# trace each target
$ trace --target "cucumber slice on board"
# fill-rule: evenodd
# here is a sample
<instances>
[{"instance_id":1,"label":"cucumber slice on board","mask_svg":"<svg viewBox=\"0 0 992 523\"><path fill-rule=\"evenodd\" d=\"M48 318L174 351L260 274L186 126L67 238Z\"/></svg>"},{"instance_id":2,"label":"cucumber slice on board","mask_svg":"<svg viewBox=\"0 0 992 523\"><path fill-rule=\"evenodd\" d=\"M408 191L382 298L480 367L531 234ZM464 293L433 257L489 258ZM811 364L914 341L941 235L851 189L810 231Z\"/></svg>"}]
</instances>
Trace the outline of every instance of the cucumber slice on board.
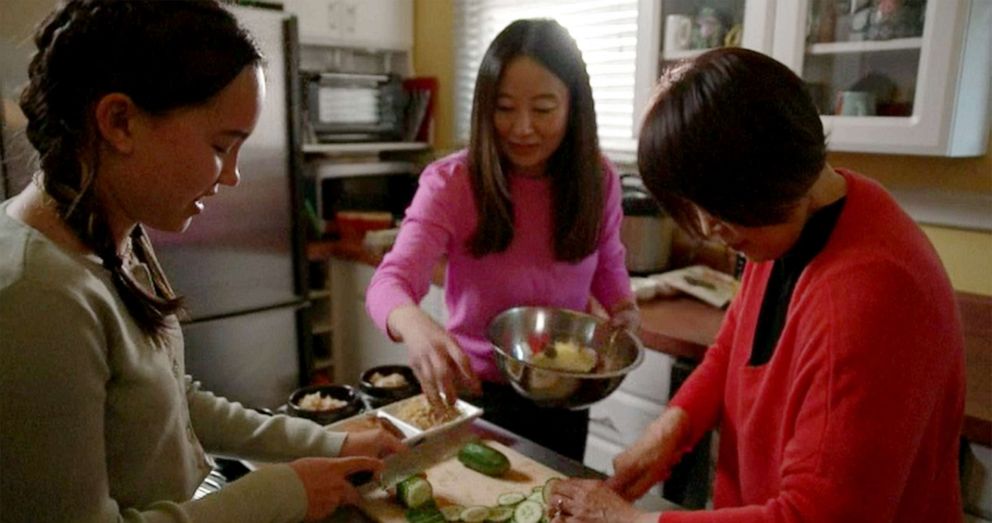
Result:
<instances>
[{"instance_id":1,"label":"cucumber slice on board","mask_svg":"<svg viewBox=\"0 0 992 523\"><path fill-rule=\"evenodd\" d=\"M490 508L483 506L471 506L462 510L460 517L463 522L470 523L480 523L486 520L490 514Z\"/></svg>"},{"instance_id":2,"label":"cucumber slice on board","mask_svg":"<svg viewBox=\"0 0 992 523\"><path fill-rule=\"evenodd\" d=\"M514 507L510 506L502 505L496 507L492 507L486 521L490 523L503 523L508 521L514 516Z\"/></svg>"},{"instance_id":3,"label":"cucumber slice on board","mask_svg":"<svg viewBox=\"0 0 992 523\"><path fill-rule=\"evenodd\" d=\"M525 494L518 492L509 492L500 495L497 500L498 504L506 506L514 505L525 500L527 496Z\"/></svg>"},{"instance_id":4,"label":"cucumber slice on board","mask_svg":"<svg viewBox=\"0 0 992 523\"><path fill-rule=\"evenodd\" d=\"M526 499L529 501L535 502L542 505L544 504L543 487L542 486L541 490L536 490L531 493Z\"/></svg>"},{"instance_id":5,"label":"cucumber slice on board","mask_svg":"<svg viewBox=\"0 0 992 523\"><path fill-rule=\"evenodd\" d=\"M528 499L517 505L515 509L513 518L515 523L538 523L544 515L544 507L539 503Z\"/></svg>"},{"instance_id":6,"label":"cucumber slice on board","mask_svg":"<svg viewBox=\"0 0 992 523\"><path fill-rule=\"evenodd\" d=\"M559 481L560 481L560 478L551 478L547 480L542 489L542 500L546 507L551 505L551 498L553 485Z\"/></svg>"},{"instance_id":7,"label":"cucumber slice on board","mask_svg":"<svg viewBox=\"0 0 992 523\"><path fill-rule=\"evenodd\" d=\"M425 478L418 476L411 476L397 484L397 497L402 504L409 508L417 508L433 499L433 490L431 485Z\"/></svg>"},{"instance_id":8,"label":"cucumber slice on board","mask_svg":"<svg viewBox=\"0 0 992 523\"><path fill-rule=\"evenodd\" d=\"M416 508L408 509L405 513L405 517L408 523L446 523L444 516L438 508L433 500L431 500Z\"/></svg>"},{"instance_id":9,"label":"cucumber slice on board","mask_svg":"<svg viewBox=\"0 0 992 523\"><path fill-rule=\"evenodd\" d=\"M456 522L461 520L461 514L465 507L461 505L450 505L441 508L440 510L446 521L451 522Z\"/></svg>"}]
</instances>

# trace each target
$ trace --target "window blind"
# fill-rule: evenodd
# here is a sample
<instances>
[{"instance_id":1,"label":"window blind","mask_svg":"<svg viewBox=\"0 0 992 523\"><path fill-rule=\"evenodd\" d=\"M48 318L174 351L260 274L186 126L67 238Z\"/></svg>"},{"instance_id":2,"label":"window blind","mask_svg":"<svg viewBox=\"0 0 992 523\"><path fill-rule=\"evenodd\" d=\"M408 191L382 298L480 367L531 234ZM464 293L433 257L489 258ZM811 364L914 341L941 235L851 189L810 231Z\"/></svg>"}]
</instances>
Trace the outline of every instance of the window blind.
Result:
<instances>
[{"instance_id":1,"label":"window blind","mask_svg":"<svg viewBox=\"0 0 992 523\"><path fill-rule=\"evenodd\" d=\"M455 112L456 138L464 143L468 141L473 96L477 71L484 53L495 36L512 21L522 18L553 18L565 27L576 41L586 63L591 83L597 119L600 148L614 161L625 162L633 159L636 146L633 129L638 18L638 0L455 0Z\"/></svg>"}]
</instances>

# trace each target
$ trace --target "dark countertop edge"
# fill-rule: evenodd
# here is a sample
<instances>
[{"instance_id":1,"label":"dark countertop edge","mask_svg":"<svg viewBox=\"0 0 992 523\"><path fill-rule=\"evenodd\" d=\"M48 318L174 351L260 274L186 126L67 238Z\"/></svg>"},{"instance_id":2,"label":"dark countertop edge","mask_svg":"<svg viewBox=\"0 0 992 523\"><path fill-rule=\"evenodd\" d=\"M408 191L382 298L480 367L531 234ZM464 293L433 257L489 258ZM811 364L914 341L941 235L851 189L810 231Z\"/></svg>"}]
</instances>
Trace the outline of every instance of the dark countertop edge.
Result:
<instances>
[{"instance_id":1,"label":"dark countertop edge","mask_svg":"<svg viewBox=\"0 0 992 523\"><path fill-rule=\"evenodd\" d=\"M646 348L674 357L700 361L710 344L672 336L643 324L639 334ZM318 261L336 258L364 263L375 267L381 262L382 256L366 251L360 243L329 240L310 242L307 247L308 260ZM980 335L987 337L992 330L992 297L963 292L956 292L967 338L977 330ZM970 441L988 447L992 447L992 416L976 415L966 413L961 434ZM705 313L711 321L718 313L722 319L723 311L709 308L710 312ZM658 305L663 300L657 300L640 304L643 312L647 308ZM434 283L439 285L443 284L443 272L435 271ZM706 330L712 330L711 334L694 337L712 340L717 332L710 325ZM982 342L980 350L992 351L992 344ZM664 306L679 306L679 301L667 302ZM973 394L981 394L982 390L973 390ZM975 388L988 388L986 383ZM985 390L985 397L988 397L990 390ZM981 411L992 410L991 405Z\"/></svg>"}]
</instances>

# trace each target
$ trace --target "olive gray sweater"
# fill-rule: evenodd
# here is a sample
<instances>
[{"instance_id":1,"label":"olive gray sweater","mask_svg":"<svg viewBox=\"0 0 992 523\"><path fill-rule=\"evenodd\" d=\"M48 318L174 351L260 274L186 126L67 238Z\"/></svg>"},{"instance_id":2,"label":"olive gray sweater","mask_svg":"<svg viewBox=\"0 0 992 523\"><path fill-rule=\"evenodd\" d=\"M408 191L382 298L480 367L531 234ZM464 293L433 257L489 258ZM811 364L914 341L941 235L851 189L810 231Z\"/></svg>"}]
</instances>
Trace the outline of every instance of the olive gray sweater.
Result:
<instances>
[{"instance_id":1,"label":"olive gray sweater","mask_svg":"<svg viewBox=\"0 0 992 523\"><path fill-rule=\"evenodd\" d=\"M265 461L284 461L304 456L336 456L345 438L306 420L282 416L266 417L202 390L184 372L183 337L176 321L164 343L155 344L143 335L127 311L98 258L64 251L36 230L6 215L7 202L0 204L0 520L5 521L154 521L269 522L302 520L306 510L306 496L301 482L287 465L265 467L213 494L192 502L191 495L212 467L206 452Z\"/></svg>"}]
</instances>

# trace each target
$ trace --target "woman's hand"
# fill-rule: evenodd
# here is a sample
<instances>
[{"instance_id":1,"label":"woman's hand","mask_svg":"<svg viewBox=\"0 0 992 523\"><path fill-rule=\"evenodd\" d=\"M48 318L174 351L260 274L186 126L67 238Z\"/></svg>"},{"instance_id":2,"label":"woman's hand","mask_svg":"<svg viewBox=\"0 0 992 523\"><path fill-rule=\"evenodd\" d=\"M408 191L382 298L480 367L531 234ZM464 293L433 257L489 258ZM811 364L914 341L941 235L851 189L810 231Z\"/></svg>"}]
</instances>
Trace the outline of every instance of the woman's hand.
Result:
<instances>
[{"instance_id":1,"label":"woman's hand","mask_svg":"<svg viewBox=\"0 0 992 523\"><path fill-rule=\"evenodd\" d=\"M378 458L383 458L394 453L406 450L406 445L401 441L404 436L396 427L381 426L378 428L348 433L340 451L340 456L366 456Z\"/></svg>"},{"instance_id":2,"label":"woman's hand","mask_svg":"<svg viewBox=\"0 0 992 523\"><path fill-rule=\"evenodd\" d=\"M340 506L356 504L359 500L359 492L347 481L347 476L364 471L378 472L383 468L382 460L366 457L332 458L314 458L298 459L289 464L299 477L304 487L307 497L306 522L320 521L329 515Z\"/></svg>"},{"instance_id":3,"label":"woman's hand","mask_svg":"<svg viewBox=\"0 0 992 523\"><path fill-rule=\"evenodd\" d=\"M552 494L549 508L553 523L638 523L645 515L607 486L602 480L566 479L552 484Z\"/></svg>"},{"instance_id":4,"label":"woman's hand","mask_svg":"<svg viewBox=\"0 0 992 523\"><path fill-rule=\"evenodd\" d=\"M613 462L615 474L607 480L607 485L627 500L636 500L645 494L652 486L665 479L670 473L671 469L681 457L684 436L688 429L687 415L684 410L678 407L670 407L664 411L662 415L650 425L643 435L630 447L616 457Z\"/></svg>"},{"instance_id":5,"label":"woman's hand","mask_svg":"<svg viewBox=\"0 0 992 523\"><path fill-rule=\"evenodd\" d=\"M640 313L636 303L632 297L613 306L610 311L610 326L618 328L623 328L633 333L637 333L641 322Z\"/></svg>"},{"instance_id":6,"label":"woman's hand","mask_svg":"<svg viewBox=\"0 0 992 523\"><path fill-rule=\"evenodd\" d=\"M410 364L429 402L436 407L453 404L457 398L456 382L474 394L481 394L481 384L472 369L468 358L451 335L416 305L409 305L397 308L390 313L387 322L390 332L407 345L409 352Z\"/></svg>"}]
</instances>

